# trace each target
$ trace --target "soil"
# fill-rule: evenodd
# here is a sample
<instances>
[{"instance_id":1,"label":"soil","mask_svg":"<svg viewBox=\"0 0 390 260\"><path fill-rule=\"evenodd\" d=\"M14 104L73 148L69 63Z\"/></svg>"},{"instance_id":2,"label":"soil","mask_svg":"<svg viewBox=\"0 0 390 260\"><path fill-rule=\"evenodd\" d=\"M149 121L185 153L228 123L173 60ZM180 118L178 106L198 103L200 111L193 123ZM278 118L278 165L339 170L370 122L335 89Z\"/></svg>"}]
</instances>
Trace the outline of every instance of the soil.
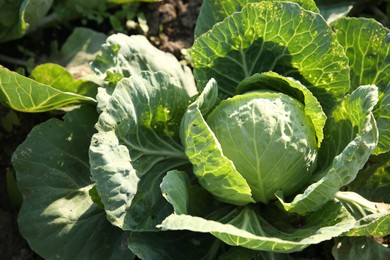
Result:
<instances>
[{"instance_id":1,"label":"soil","mask_svg":"<svg viewBox=\"0 0 390 260\"><path fill-rule=\"evenodd\" d=\"M17 220L18 206L10 198L7 192L6 177L6 173L12 170L11 157L13 152L17 147L26 137L34 125L42 122L53 115L43 114L28 114L18 113L22 125L13 128L11 132L7 132L0 125L0 259L25 260L42 259L30 249L27 243L21 236L18 231ZM177 58L182 58L181 49L191 47L193 40L193 33L202 0L165 0L155 4L144 4L142 8L145 14L150 30L147 35L151 41L161 49L173 53ZM26 39L20 40L3 45L2 52L8 48L26 41ZM0 119L10 110L0 105ZM41 43L37 52L45 53L45 49L51 48ZM8 51L6 55L11 55ZM58 31L54 34L60 34Z\"/></svg>"}]
</instances>

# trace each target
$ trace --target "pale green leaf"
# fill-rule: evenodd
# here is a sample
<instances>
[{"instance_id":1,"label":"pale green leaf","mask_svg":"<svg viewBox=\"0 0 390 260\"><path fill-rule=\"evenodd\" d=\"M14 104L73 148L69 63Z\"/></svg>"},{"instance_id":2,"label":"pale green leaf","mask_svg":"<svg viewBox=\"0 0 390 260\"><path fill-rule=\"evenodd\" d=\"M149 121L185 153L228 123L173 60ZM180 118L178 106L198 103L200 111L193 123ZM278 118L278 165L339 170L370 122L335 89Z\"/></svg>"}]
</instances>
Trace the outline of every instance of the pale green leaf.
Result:
<instances>
[{"instance_id":1,"label":"pale green leaf","mask_svg":"<svg viewBox=\"0 0 390 260\"><path fill-rule=\"evenodd\" d=\"M283 93L295 98L303 104L305 113L311 120L315 129L316 134L318 146L319 148L324 137L323 133L323 129L326 121L326 116L323 111L321 106L318 101L309 90L298 81L291 78L284 77L272 72L264 72L266 73L256 74L243 80L237 87L237 93L243 93L248 91L255 90L263 89L274 90Z\"/></svg>"},{"instance_id":2,"label":"pale green leaf","mask_svg":"<svg viewBox=\"0 0 390 260\"><path fill-rule=\"evenodd\" d=\"M356 136L364 127L367 115L372 112L374 107L378 101L378 94L376 86L361 86L350 95L346 95L343 101L338 104L329 116L324 129L325 135L325 139L322 147L319 153L318 170L324 170L331 164L333 159L345 149L345 148Z\"/></svg>"},{"instance_id":3,"label":"pale green leaf","mask_svg":"<svg viewBox=\"0 0 390 260\"><path fill-rule=\"evenodd\" d=\"M185 89L179 85L177 80L165 73L159 72L153 73L145 71L140 74L122 79L117 85L107 103L105 109L100 116L96 127L99 132L93 136L90 149L90 161L92 168L92 175L110 221L121 228L131 230L154 230L160 216L165 214L166 209L159 186L165 173L188 162L179 138L179 130L181 119L189 103L189 98ZM137 225L138 221L145 221L144 225Z\"/></svg>"},{"instance_id":4,"label":"pale green leaf","mask_svg":"<svg viewBox=\"0 0 390 260\"><path fill-rule=\"evenodd\" d=\"M7 105L13 109L24 112L44 112L64 107L88 102L91 103L96 103L95 99L74 93L62 91L55 88L49 85L41 83L25 77L0 66L0 102Z\"/></svg>"},{"instance_id":5,"label":"pale green leaf","mask_svg":"<svg viewBox=\"0 0 390 260\"><path fill-rule=\"evenodd\" d=\"M178 214L187 214L189 209L188 210L189 192L188 188L189 184L189 179L186 173L182 173L178 171L170 171L164 178L161 184L161 190L164 196L170 204L174 207L174 211Z\"/></svg>"},{"instance_id":6,"label":"pale green leaf","mask_svg":"<svg viewBox=\"0 0 390 260\"><path fill-rule=\"evenodd\" d=\"M23 18L26 23L28 26L28 30L33 30L39 25L41 21L47 14L52 7L54 0L24 0L20 10L24 10L24 16Z\"/></svg>"},{"instance_id":7,"label":"pale green leaf","mask_svg":"<svg viewBox=\"0 0 390 260\"><path fill-rule=\"evenodd\" d=\"M195 40L192 50L192 55L198 87L203 88L210 78L215 78L222 94L230 96L235 95L237 85L244 79L256 73L271 71L277 72L281 75L295 78L308 88L316 97L327 114L339 99L340 100L349 89L349 74L348 61L343 49L339 44L332 30L319 14L303 9L297 4L285 2L261 2L254 4L247 4L242 10L231 15Z\"/></svg>"},{"instance_id":8,"label":"pale green leaf","mask_svg":"<svg viewBox=\"0 0 390 260\"><path fill-rule=\"evenodd\" d=\"M23 195L23 201L18 220L20 232L26 239L33 250L46 259L115 259L132 258L132 253L128 250L124 249L120 246L125 238L124 232L114 227L107 221L105 212L94 203L89 195L89 191L94 185L90 178L90 170L88 160L88 153L89 141L94 131L94 124L97 118L97 114L94 107L85 107L66 114L64 121L53 119L35 127L26 139L14 153L12 161L15 169L19 187Z\"/></svg>"},{"instance_id":9,"label":"pale green leaf","mask_svg":"<svg viewBox=\"0 0 390 260\"><path fill-rule=\"evenodd\" d=\"M261 216L261 212L255 207L247 206L243 208L236 208L220 220L209 220L196 216L172 214L162 222L161 227L168 230L190 230L195 232L210 233L229 245L245 247L250 249L285 253L299 251L312 244L316 244L329 239L336 237L352 228L355 221L340 203L328 202L321 210L311 213L302 220L303 225L295 228L290 225L290 230L280 230L272 226L273 218L283 218L286 223L292 220L286 215L282 216L274 215L266 219ZM278 212L279 215L284 213Z\"/></svg>"},{"instance_id":10,"label":"pale green leaf","mask_svg":"<svg viewBox=\"0 0 390 260\"><path fill-rule=\"evenodd\" d=\"M115 34L109 37L103 46L100 55L96 57L92 65L96 73L102 77L106 77L108 72L115 74L119 74L125 77L137 74L144 70L152 72L163 71L176 78L181 86L185 89L190 96L197 94L197 90L191 70L187 67L178 62L176 58L172 54L164 52L156 48L148 41L146 37L139 35L130 36L130 37L123 34Z\"/></svg>"}]
</instances>

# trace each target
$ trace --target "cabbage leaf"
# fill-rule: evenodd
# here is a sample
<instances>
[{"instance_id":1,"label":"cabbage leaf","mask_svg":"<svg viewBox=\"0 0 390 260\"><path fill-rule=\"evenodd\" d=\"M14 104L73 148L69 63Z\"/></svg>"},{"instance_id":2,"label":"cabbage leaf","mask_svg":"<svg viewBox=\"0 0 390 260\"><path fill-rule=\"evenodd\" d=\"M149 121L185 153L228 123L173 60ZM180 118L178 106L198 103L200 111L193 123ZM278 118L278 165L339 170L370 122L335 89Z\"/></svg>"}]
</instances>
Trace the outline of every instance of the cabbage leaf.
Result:
<instances>
[{"instance_id":1,"label":"cabbage leaf","mask_svg":"<svg viewBox=\"0 0 390 260\"><path fill-rule=\"evenodd\" d=\"M236 95L236 84L256 73L272 71L284 76L291 77L298 80L314 94L321 104L325 113L329 112L334 105L339 101L350 88L348 60L341 45L337 41L336 37L332 30L319 14L308 11L293 3L281 2L262 2L254 4L248 4L239 12L233 14L214 26L211 30L197 38L192 48L192 54L194 66L194 73L198 83L198 87L202 89L210 78L215 78L220 87L220 92L228 96Z\"/></svg>"},{"instance_id":2,"label":"cabbage leaf","mask_svg":"<svg viewBox=\"0 0 390 260\"><path fill-rule=\"evenodd\" d=\"M94 107L83 107L67 114L63 121L56 119L52 119L34 128L28 137L18 148L15 152L12 159L15 169L19 187L23 195L23 201L18 220L21 234L29 241L29 246L46 259L73 259L78 258L111 259L132 258L131 251L120 246L127 239L123 231L111 225L107 220L104 210L92 201L89 192L95 185L90 179L90 169L88 161L88 154L89 140L95 131L92 125L96 122L97 114Z\"/></svg>"},{"instance_id":3,"label":"cabbage leaf","mask_svg":"<svg viewBox=\"0 0 390 260\"><path fill-rule=\"evenodd\" d=\"M179 136L180 121L190 101L189 97L186 91L177 80L166 73L160 72L153 73L145 71L138 75L123 79L118 83L96 125L99 132L93 136L90 149L90 158L92 177L96 182L97 191L100 195L109 219L112 223L126 230L154 230L158 222L162 220L166 211L161 209L164 205L163 200L158 188L163 176L167 171L188 163ZM146 210L152 221L145 221L145 214L132 212ZM146 225L140 225L144 220ZM151 190L150 186L157 187Z\"/></svg>"}]
</instances>

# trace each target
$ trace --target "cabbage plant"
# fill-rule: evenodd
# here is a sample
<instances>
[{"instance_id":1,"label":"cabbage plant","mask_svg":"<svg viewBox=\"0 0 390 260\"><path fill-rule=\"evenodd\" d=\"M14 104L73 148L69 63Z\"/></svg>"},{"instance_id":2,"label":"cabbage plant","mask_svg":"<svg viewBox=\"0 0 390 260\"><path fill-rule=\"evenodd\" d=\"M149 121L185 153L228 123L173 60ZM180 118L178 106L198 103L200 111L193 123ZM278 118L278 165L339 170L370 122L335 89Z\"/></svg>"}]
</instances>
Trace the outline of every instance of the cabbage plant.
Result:
<instances>
[{"instance_id":1,"label":"cabbage plant","mask_svg":"<svg viewBox=\"0 0 390 260\"><path fill-rule=\"evenodd\" d=\"M195 32L195 41L191 51L194 73L171 56L152 47L144 37L118 34L109 37L91 66L103 82L96 97L97 107L86 104L68 113L63 120L53 119L36 127L14 154L13 161L24 200L19 217L20 229L32 248L45 258L160 259L249 259L259 257L270 259L299 258L316 245L331 250L335 259L355 259L357 254L383 257L389 254L389 249L370 238L389 236L388 172L389 166L389 87L390 77L388 29L374 20L362 18L341 18L328 25L312 0L282 1L222 1L204 0Z\"/></svg>"}]
</instances>

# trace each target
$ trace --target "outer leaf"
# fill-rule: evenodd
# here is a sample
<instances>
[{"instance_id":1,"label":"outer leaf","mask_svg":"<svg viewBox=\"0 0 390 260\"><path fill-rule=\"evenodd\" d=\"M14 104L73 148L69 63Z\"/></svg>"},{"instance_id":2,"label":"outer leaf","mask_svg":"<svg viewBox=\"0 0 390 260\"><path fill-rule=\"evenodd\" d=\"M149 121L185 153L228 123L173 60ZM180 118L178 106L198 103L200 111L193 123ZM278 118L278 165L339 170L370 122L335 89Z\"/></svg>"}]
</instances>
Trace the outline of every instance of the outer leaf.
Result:
<instances>
[{"instance_id":1,"label":"outer leaf","mask_svg":"<svg viewBox=\"0 0 390 260\"><path fill-rule=\"evenodd\" d=\"M0 42L9 41L15 39L20 38L26 33L28 28L33 28L46 14L52 6L53 0L14 0L10 1L4 1L2 4L0 1Z\"/></svg>"},{"instance_id":2,"label":"outer leaf","mask_svg":"<svg viewBox=\"0 0 390 260\"><path fill-rule=\"evenodd\" d=\"M390 234L390 212L388 211L389 212L385 212L373 214L367 216L359 220L355 228L352 229L345 235L350 236L373 236L382 237L386 236Z\"/></svg>"},{"instance_id":3,"label":"outer leaf","mask_svg":"<svg viewBox=\"0 0 390 260\"><path fill-rule=\"evenodd\" d=\"M374 154L378 154L390 151L390 59L390 30L374 20L361 18L342 18L335 22L334 27L336 31L337 39L344 48L348 57L351 70L351 85L353 89L361 85L366 85L370 84L378 86L379 92L380 99L375 112L375 117L378 123L378 127L380 135L379 143Z\"/></svg>"},{"instance_id":4,"label":"outer leaf","mask_svg":"<svg viewBox=\"0 0 390 260\"><path fill-rule=\"evenodd\" d=\"M207 190L220 200L237 205L244 205L254 201L251 195L251 189L246 181L235 168L233 162L223 155L222 149L217 139L205 121L196 101L189 106L183 118L180 133L185 150L186 155L193 165L195 174L203 188ZM207 89L204 93L213 93ZM209 87L216 87L216 84Z\"/></svg>"},{"instance_id":5,"label":"outer leaf","mask_svg":"<svg viewBox=\"0 0 390 260\"><path fill-rule=\"evenodd\" d=\"M305 113L311 120L315 129L317 140L318 146L319 148L323 139L323 129L326 121L326 117L319 102L307 88L294 79L281 76L276 73L270 72L266 72L261 74L255 74L250 77L245 79L238 85L237 90L238 93L243 93L252 90L258 89L262 89L275 90L291 96L300 101L304 106Z\"/></svg>"},{"instance_id":6,"label":"outer leaf","mask_svg":"<svg viewBox=\"0 0 390 260\"><path fill-rule=\"evenodd\" d=\"M390 249L380 244L373 239L368 237L350 238L344 237L346 238L337 239L336 244L332 250L332 254L335 260L344 260L367 259L386 259L390 258Z\"/></svg>"},{"instance_id":7,"label":"outer leaf","mask_svg":"<svg viewBox=\"0 0 390 260\"><path fill-rule=\"evenodd\" d=\"M90 64L96 57L101 48L101 46L106 40L107 36L103 33L97 32L88 28L78 27L73 30L72 34L68 37L66 41L62 46L59 52L55 58L56 62L57 62L65 66L68 71L76 78L88 76L94 74L90 65Z\"/></svg>"},{"instance_id":8,"label":"outer leaf","mask_svg":"<svg viewBox=\"0 0 390 260\"><path fill-rule=\"evenodd\" d=\"M41 112L48 111L72 105L88 102L95 102L95 99L74 93L61 91L54 88L49 85L40 83L20 75L5 68L0 66L0 102L6 104L13 109L24 112Z\"/></svg>"},{"instance_id":9,"label":"outer leaf","mask_svg":"<svg viewBox=\"0 0 390 260\"><path fill-rule=\"evenodd\" d=\"M24 143L21 144L15 152L12 159L16 172L19 187L23 195L23 203L18 220L21 234L28 240L30 247L46 259L81 259L85 258L104 259L115 259L132 258L132 253L121 246L124 238L124 232L112 226L106 219L105 213L90 199L89 190L93 187L93 183L90 179L90 171L88 161L88 151L89 141L94 131L93 125L96 121L97 115L93 107L84 108L75 110L67 114L64 122L56 119L52 119L34 128Z\"/></svg>"},{"instance_id":10,"label":"outer leaf","mask_svg":"<svg viewBox=\"0 0 390 260\"><path fill-rule=\"evenodd\" d=\"M336 197L351 213L354 217L358 220L354 228L347 233L348 236L384 236L390 234L390 204L369 201L355 192L337 192Z\"/></svg>"},{"instance_id":11,"label":"outer leaf","mask_svg":"<svg viewBox=\"0 0 390 260\"><path fill-rule=\"evenodd\" d=\"M177 214L187 214L191 215L204 216L209 214L215 210L220 204L205 190L201 187L197 185L192 185L189 178L188 174L184 172L174 170L168 172L164 178L161 184L161 190L163 195L166 199L174 208L174 212Z\"/></svg>"},{"instance_id":12,"label":"outer leaf","mask_svg":"<svg viewBox=\"0 0 390 260\"><path fill-rule=\"evenodd\" d=\"M331 118L327 124L330 129L322 147L323 153L319 154L319 165L324 159L326 167L323 171L314 176L317 180L305 190L303 194L297 195L291 203L285 203L281 197L280 199L284 207L288 211L304 214L319 209L323 204L332 199L338 190L343 186L348 184L355 179L358 172L365 164L377 144L378 138L378 134L374 117L370 112L373 108L377 101L376 88L372 86L362 86L356 90L341 103L334 111ZM329 166L324 155L334 158ZM338 154L340 148L343 150ZM347 142L346 146L343 145Z\"/></svg>"},{"instance_id":13,"label":"outer leaf","mask_svg":"<svg viewBox=\"0 0 390 260\"><path fill-rule=\"evenodd\" d=\"M189 68L179 63L175 57L172 54L163 52L152 46L146 37L138 35L129 37L123 34L116 34L109 37L105 45L103 45L102 54L96 58L92 65L96 73L106 78L108 72L121 75L124 77L135 75L144 70L152 72L161 71L165 72L177 79L180 85L185 88L190 97L198 93L197 91L192 73Z\"/></svg>"},{"instance_id":14,"label":"outer leaf","mask_svg":"<svg viewBox=\"0 0 390 260\"><path fill-rule=\"evenodd\" d=\"M205 116L212 111L212 110L219 102L220 101L218 97L218 87L217 83L214 79L210 79L205 88L197 98L195 102L199 108L203 116L204 115Z\"/></svg>"},{"instance_id":15,"label":"outer leaf","mask_svg":"<svg viewBox=\"0 0 390 260\"><path fill-rule=\"evenodd\" d=\"M86 80L79 79L75 80L71 74L63 67L59 65L51 63L46 63L38 66L34 68L29 77L41 83L49 85L61 91L75 93L80 95L87 96L94 98L97 93L97 85L90 81Z\"/></svg>"},{"instance_id":16,"label":"outer leaf","mask_svg":"<svg viewBox=\"0 0 390 260\"><path fill-rule=\"evenodd\" d=\"M375 105L378 101L378 94L376 86L361 86L350 95L347 95L343 101L333 110L326 123L324 131L325 133L325 139L322 147L319 153L318 170L324 170L329 166L337 155L341 153L346 147L364 127L367 115L371 113Z\"/></svg>"},{"instance_id":17,"label":"outer leaf","mask_svg":"<svg viewBox=\"0 0 390 260\"><path fill-rule=\"evenodd\" d=\"M240 11L246 4L251 3L261 2L263 0L229 0L225 1L211 0L204 0L198 18L195 29L195 37L198 37L212 28L214 24L216 24L235 12ZM289 2L294 2L300 5L304 8L318 13L319 11L314 1L312 0L293 0ZM279 0L270 0L273 1L281 1Z\"/></svg>"},{"instance_id":18,"label":"outer leaf","mask_svg":"<svg viewBox=\"0 0 390 260\"><path fill-rule=\"evenodd\" d=\"M288 230L278 230L260 216L259 212L253 208L247 206L243 208L237 208L220 220L215 221L188 215L180 215L172 214L160 224L163 229L174 230L190 230L196 232L209 232L229 245L240 246L251 249L257 250L288 253L289 252L300 251L311 244L315 244L329 239L335 237L348 230L353 226L354 220L348 213L339 203L329 202L320 211L312 213L305 218L303 226L296 229ZM284 216L285 222L289 216Z\"/></svg>"},{"instance_id":19,"label":"outer leaf","mask_svg":"<svg viewBox=\"0 0 390 260\"><path fill-rule=\"evenodd\" d=\"M230 96L236 94L236 86L244 79L256 73L267 71L273 71L285 76L293 77L298 80L310 90L319 100L325 112L329 112L334 105L349 90L349 75L348 60L331 29L319 14L307 11L295 4L284 2L262 2L255 4L249 4L244 7L241 12L235 13L216 25L209 31L196 39L192 49L192 55L195 68L194 72L199 85L202 89L209 78L215 78L219 85L222 93Z\"/></svg>"},{"instance_id":20,"label":"outer leaf","mask_svg":"<svg viewBox=\"0 0 390 260\"><path fill-rule=\"evenodd\" d=\"M27 28L26 24L21 22L21 16L19 12L21 5L23 0L16 0L12 1L4 1L0 2L0 38L0 42L4 42L8 40L20 37L24 32Z\"/></svg>"},{"instance_id":21,"label":"outer leaf","mask_svg":"<svg viewBox=\"0 0 390 260\"><path fill-rule=\"evenodd\" d=\"M142 176L137 188L137 192L131 202L131 206L127 209L124 224L121 229L140 231L155 231L157 230L156 226L162 222L173 210L171 205L164 199L161 193L160 185L167 171L168 171L182 163L183 162L173 163L169 161L168 162L158 163L156 166L149 170L148 174Z\"/></svg>"},{"instance_id":22,"label":"outer leaf","mask_svg":"<svg viewBox=\"0 0 390 260\"><path fill-rule=\"evenodd\" d=\"M185 90L179 86L177 80L165 73L143 72L139 75L121 80L117 85L102 114L96 126L99 131L92 139L90 150L90 160L92 168L92 175L110 221L114 224L124 229L134 230L154 230L159 219L155 217L166 214L160 208L164 206L164 201L158 188L163 176L166 172L179 166L188 163L179 139L179 129L180 121L189 102L189 98ZM137 227L134 214L138 215L138 221L145 220L146 224ZM136 213L147 209L151 210L144 214ZM153 221L144 218L146 214L151 217Z\"/></svg>"}]
</instances>

